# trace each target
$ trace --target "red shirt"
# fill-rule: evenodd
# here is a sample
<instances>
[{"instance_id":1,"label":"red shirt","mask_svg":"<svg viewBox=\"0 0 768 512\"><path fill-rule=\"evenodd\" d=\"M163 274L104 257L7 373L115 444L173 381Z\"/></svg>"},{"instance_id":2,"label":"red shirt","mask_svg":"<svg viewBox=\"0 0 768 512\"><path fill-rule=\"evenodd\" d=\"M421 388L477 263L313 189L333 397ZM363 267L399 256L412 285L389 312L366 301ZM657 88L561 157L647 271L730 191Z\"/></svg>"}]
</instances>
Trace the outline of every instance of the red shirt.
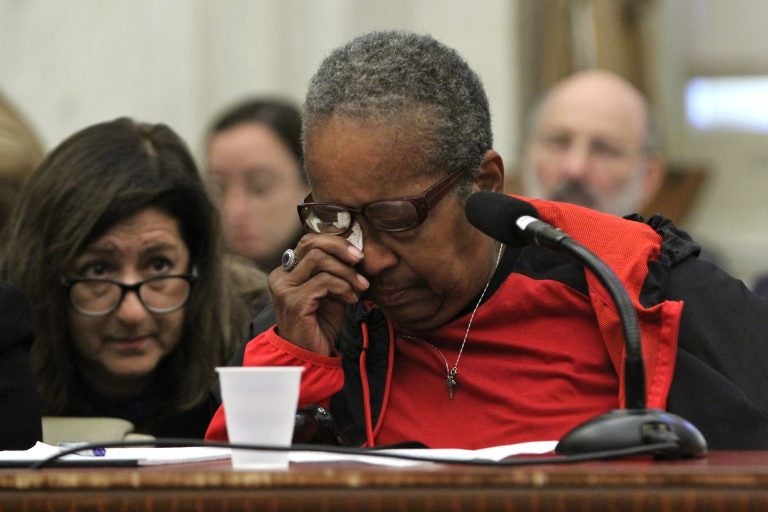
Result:
<instances>
[{"instance_id":1,"label":"red shirt","mask_svg":"<svg viewBox=\"0 0 768 512\"><path fill-rule=\"evenodd\" d=\"M623 372L624 344L620 321L611 299L592 274L587 272L587 296L555 280L534 279L513 272L477 312L459 366L454 400L448 400L445 363L436 350L441 350L449 367L454 366L467 324L469 314L421 337L438 348L434 349L425 343L396 337L390 375L378 424L373 427L374 444L387 444L407 440L418 440L432 447L474 448L536 440L555 440L569 429L601 413L624 405ZM650 226L571 205L532 200L544 219L558 226L603 258L624 283L637 312L643 334L642 347L645 363L648 408L664 408L673 373L682 303L668 300L645 308L638 300L648 269L648 262L658 258L661 238ZM304 365L300 404L318 403L326 406L331 398L343 388L344 377L339 358L325 357L306 351L278 337L273 328L252 339L245 352L244 365ZM205 438L226 439L225 421L220 407L212 421Z\"/></svg>"},{"instance_id":2,"label":"red shirt","mask_svg":"<svg viewBox=\"0 0 768 512\"><path fill-rule=\"evenodd\" d=\"M443 354L450 368L454 365L469 319L469 313L423 338L429 342L398 336L390 392L375 439L377 444L388 444L411 439L420 441L433 448L456 447L472 449L520 442L558 439L571 428L588 419L618 407L618 380L597 327L588 297L552 281L538 281L514 273L477 312L458 366L454 399L449 399L445 363L438 350Z\"/></svg>"},{"instance_id":3,"label":"red shirt","mask_svg":"<svg viewBox=\"0 0 768 512\"><path fill-rule=\"evenodd\" d=\"M458 369L454 400L448 398L445 363L436 350L443 352L450 368L454 365L469 319L469 313L423 338L430 342L397 338L389 393L374 434L377 445L415 439L431 447L476 448L537 440L554 440L579 423L618 406L618 380L597 327L588 297L555 281L538 281L514 273L477 311ZM244 365L304 365L300 404L316 403L327 404L331 396L341 390L343 379L339 358L319 356L282 340L272 329L250 341L245 354ZM221 408L211 422L206 439L227 439Z\"/></svg>"}]
</instances>

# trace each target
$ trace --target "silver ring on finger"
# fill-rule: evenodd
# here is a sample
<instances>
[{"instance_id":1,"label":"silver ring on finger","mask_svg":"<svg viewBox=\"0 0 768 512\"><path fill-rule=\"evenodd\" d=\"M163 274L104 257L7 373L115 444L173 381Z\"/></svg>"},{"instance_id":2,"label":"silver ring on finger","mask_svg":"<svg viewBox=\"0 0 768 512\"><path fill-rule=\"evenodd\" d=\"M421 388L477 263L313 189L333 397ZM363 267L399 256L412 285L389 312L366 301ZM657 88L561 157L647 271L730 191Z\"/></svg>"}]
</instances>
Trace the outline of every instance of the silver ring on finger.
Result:
<instances>
[{"instance_id":1,"label":"silver ring on finger","mask_svg":"<svg viewBox=\"0 0 768 512\"><path fill-rule=\"evenodd\" d=\"M300 260L299 255L292 249L288 249L283 252L282 257L282 265L283 269L287 272L291 272L298 264Z\"/></svg>"}]
</instances>

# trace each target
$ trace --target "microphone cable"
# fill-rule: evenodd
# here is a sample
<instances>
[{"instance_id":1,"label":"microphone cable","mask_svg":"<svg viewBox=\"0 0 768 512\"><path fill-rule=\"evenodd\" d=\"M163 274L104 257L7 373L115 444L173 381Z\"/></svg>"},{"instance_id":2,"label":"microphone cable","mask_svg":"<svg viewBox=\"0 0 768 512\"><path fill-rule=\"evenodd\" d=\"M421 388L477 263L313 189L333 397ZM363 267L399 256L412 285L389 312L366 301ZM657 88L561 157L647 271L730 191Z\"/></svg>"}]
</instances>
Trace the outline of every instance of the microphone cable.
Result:
<instances>
[{"instance_id":1,"label":"microphone cable","mask_svg":"<svg viewBox=\"0 0 768 512\"><path fill-rule=\"evenodd\" d=\"M61 457L84 451L105 450L109 448L142 447L152 446L159 447L204 447L262 451L299 451L328 453L387 458L429 463L495 467L509 467L552 464L563 464L620 458L641 455L651 455L663 457L665 452L675 451L679 444L673 440L664 440L640 446L575 454L530 456L512 455L500 460L484 459L452 459L388 451L386 446L375 448L357 448L326 445L296 444L288 446L263 445L182 438L158 438L153 440L129 440L87 443L80 443L75 447L63 449L57 453L31 464L28 469L41 469L54 466L68 466L79 465L76 460L74 464L62 464ZM82 462L81 466L89 466L94 464ZM107 458L103 466L109 465Z\"/></svg>"}]
</instances>

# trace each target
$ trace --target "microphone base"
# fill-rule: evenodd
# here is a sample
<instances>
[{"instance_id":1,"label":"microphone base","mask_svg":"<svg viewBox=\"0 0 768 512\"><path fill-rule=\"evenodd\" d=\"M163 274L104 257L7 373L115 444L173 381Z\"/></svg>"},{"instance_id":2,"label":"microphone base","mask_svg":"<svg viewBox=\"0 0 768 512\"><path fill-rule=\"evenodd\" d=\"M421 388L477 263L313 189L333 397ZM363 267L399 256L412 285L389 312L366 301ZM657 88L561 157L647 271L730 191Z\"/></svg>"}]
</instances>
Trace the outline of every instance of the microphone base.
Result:
<instances>
[{"instance_id":1,"label":"microphone base","mask_svg":"<svg viewBox=\"0 0 768 512\"><path fill-rule=\"evenodd\" d=\"M639 447L666 441L676 441L678 445L676 449L659 451L653 455L659 458L682 458L703 457L707 452L707 444L705 439L696 427L683 418L659 409L617 409L592 419L574 428L561 438L555 449L557 454L579 454Z\"/></svg>"}]
</instances>

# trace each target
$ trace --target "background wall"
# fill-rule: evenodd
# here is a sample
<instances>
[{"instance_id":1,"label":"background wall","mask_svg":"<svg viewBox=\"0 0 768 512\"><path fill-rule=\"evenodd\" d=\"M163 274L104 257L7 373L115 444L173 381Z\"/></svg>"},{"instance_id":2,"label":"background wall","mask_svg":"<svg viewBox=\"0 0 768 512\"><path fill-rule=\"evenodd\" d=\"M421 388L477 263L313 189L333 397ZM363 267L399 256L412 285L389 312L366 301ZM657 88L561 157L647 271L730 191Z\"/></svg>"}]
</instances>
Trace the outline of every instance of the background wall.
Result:
<instances>
[{"instance_id":1,"label":"background wall","mask_svg":"<svg viewBox=\"0 0 768 512\"><path fill-rule=\"evenodd\" d=\"M0 88L33 120L49 147L86 125L123 115L170 124L199 152L204 130L212 115L226 105L248 94L279 94L300 102L310 77L323 57L333 48L356 35L373 29L404 28L429 33L459 50L485 82L492 107L498 149L511 156L514 150L517 88L516 51L516 1L499 0L384 0L129 0L0 0Z\"/></svg>"},{"instance_id":2,"label":"background wall","mask_svg":"<svg viewBox=\"0 0 768 512\"><path fill-rule=\"evenodd\" d=\"M768 134L734 130L698 131L687 124L685 108L685 84L694 76L751 76L768 75L768 32L764 26L768 15L768 3L763 0L655 0L655 33L652 39L657 51L655 97L665 133L665 150L671 161L704 166L708 172L708 182L697 199L684 227L720 258L726 269L749 285L753 284L758 275L768 274L768 200ZM768 89L760 102L768 105Z\"/></svg>"},{"instance_id":3,"label":"background wall","mask_svg":"<svg viewBox=\"0 0 768 512\"><path fill-rule=\"evenodd\" d=\"M400 27L430 33L459 50L484 80L492 107L496 145L512 170L517 153L521 118L526 100L522 94L533 63L521 59L520 27L529 27L531 6L552 6L553 0L73 0L0 0L0 88L33 122L49 148L86 125L124 115L155 122L166 122L179 132L199 156L205 128L213 113L248 94L278 94L300 102L309 78L322 58L334 47L360 33L373 29ZM707 166L710 178L684 227L721 255L727 269L750 284L756 275L767 270L768 222L768 142L763 134L693 132L685 123L684 88L688 78L697 74L768 73L768 34L763 25L768 16L768 2L761 0L644 0L652 10L647 42L653 49L654 80L648 89L660 113L667 154L672 162L693 162ZM568 0L581 4L591 0Z\"/></svg>"}]
</instances>

